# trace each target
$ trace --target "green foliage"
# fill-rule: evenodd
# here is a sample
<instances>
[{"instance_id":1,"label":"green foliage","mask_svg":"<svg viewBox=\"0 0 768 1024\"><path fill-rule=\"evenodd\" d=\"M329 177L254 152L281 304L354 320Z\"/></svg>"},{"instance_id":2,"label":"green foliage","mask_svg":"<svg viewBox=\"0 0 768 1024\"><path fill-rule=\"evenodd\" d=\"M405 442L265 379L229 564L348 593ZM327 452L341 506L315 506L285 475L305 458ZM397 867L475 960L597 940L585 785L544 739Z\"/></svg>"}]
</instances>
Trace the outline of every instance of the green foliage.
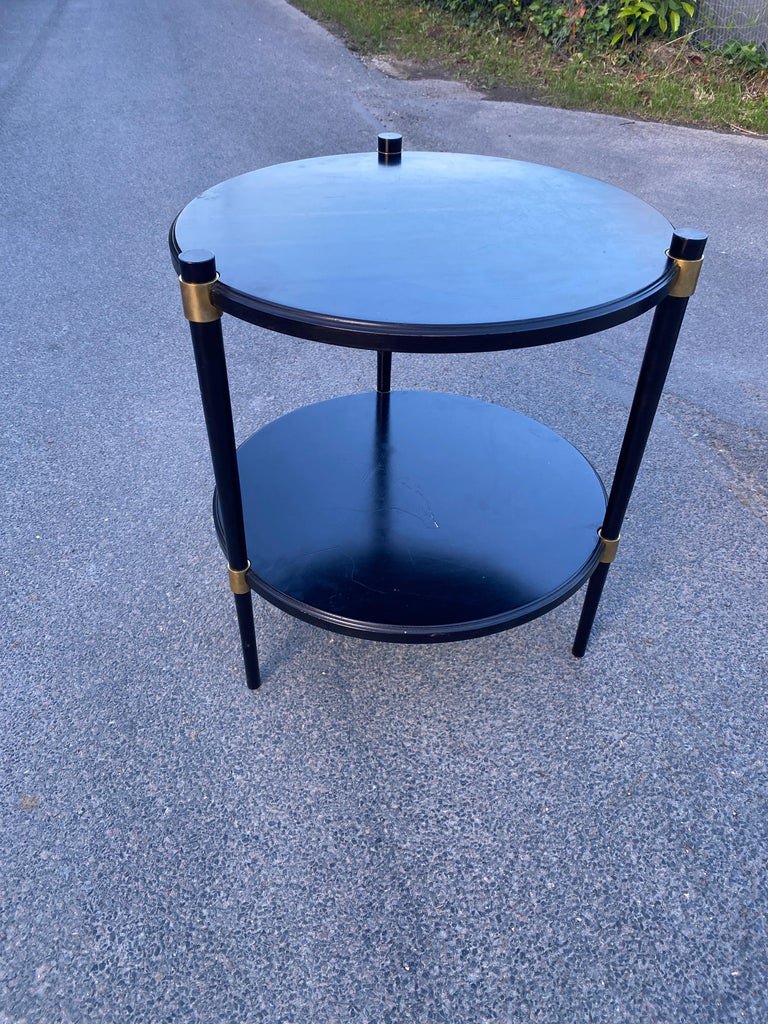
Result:
<instances>
[{"instance_id":1,"label":"green foliage","mask_svg":"<svg viewBox=\"0 0 768 1024\"><path fill-rule=\"evenodd\" d=\"M632 41L649 33L674 38L679 32L683 19L694 14L695 6L687 0L628 0L618 12L617 21L619 26L611 40L612 45L625 41Z\"/></svg>"},{"instance_id":2,"label":"green foliage","mask_svg":"<svg viewBox=\"0 0 768 1024\"><path fill-rule=\"evenodd\" d=\"M585 41L595 47L603 46L608 39L615 25L617 16L617 7L621 5L617 1L613 3L603 2L590 9L584 27Z\"/></svg>"},{"instance_id":3,"label":"green foliage","mask_svg":"<svg viewBox=\"0 0 768 1024\"><path fill-rule=\"evenodd\" d=\"M562 5L557 5L550 0L530 0L525 9L525 19L537 32L541 36L557 47L567 40L569 35L568 16L568 9Z\"/></svg>"},{"instance_id":4,"label":"green foliage","mask_svg":"<svg viewBox=\"0 0 768 1024\"><path fill-rule=\"evenodd\" d=\"M585 0L437 0L441 6L461 15L471 24L481 21L492 21L509 28L530 29L557 48L567 44L599 46L607 44L615 27L618 14L624 0L606 0L596 3Z\"/></svg>"},{"instance_id":5,"label":"green foliage","mask_svg":"<svg viewBox=\"0 0 768 1024\"><path fill-rule=\"evenodd\" d=\"M529 26L556 48L567 45L572 48L581 47L592 49L606 43L612 31L620 4L620 0L605 0L601 3L595 4L585 0L572 0L566 3L549 0L530 0L523 10L524 24Z\"/></svg>"},{"instance_id":6,"label":"green foliage","mask_svg":"<svg viewBox=\"0 0 768 1024\"><path fill-rule=\"evenodd\" d=\"M768 51L765 44L757 44L753 42L745 42L734 40L718 48L715 52L729 64L750 71L756 72L768 69Z\"/></svg>"},{"instance_id":7,"label":"green foliage","mask_svg":"<svg viewBox=\"0 0 768 1024\"><path fill-rule=\"evenodd\" d=\"M498 24L509 26L518 26L521 22L521 13L523 0L444 0L439 4L444 8L460 15L471 24L481 21L494 21Z\"/></svg>"},{"instance_id":8,"label":"green foliage","mask_svg":"<svg viewBox=\"0 0 768 1024\"><path fill-rule=\"evenodd\" d=\"M589 0L431 0L459 15L469 23L492 22L508 28L531 29L554 47L597 49L623 42L632 42L644 35L659 35L671 38L677 35L685 18L693 16L695 0Z\"/></svg>"}]
</instances>

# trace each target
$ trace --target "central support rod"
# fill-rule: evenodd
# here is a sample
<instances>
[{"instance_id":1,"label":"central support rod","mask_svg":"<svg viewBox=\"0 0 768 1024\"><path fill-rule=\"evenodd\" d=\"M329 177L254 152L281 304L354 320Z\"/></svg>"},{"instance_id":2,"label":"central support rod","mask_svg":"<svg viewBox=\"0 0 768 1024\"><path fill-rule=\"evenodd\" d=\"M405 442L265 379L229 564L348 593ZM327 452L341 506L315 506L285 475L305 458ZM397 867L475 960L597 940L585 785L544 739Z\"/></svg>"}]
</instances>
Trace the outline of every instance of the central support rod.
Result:
<instances>
[{"instance_id":1,"label":"central support rod","mask_svg":"<svg viewBox=\"0 0 768 1024\"><path fill-rule=\"evenodd\" d=\"M377 392L382 393L388 393L391 389L391 379L392 353L389 351L378 351L377 356Z\"/></svg>"}]
</instances>

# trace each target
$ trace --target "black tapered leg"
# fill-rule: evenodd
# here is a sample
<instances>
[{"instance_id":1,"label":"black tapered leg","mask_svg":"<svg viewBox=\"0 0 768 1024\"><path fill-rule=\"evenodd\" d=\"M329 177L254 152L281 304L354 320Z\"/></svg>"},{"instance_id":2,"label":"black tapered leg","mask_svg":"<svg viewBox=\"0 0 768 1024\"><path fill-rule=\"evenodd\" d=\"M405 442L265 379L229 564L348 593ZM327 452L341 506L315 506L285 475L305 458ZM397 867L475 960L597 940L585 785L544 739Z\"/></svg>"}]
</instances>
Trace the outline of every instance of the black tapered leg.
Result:
<instances>
[{"instance_id":1,"label":"black tapered leg","mask_svg":"<svg viewBox=\"0 0 768 1024\"><path fill-rule=\"evenodd\" d=\"M249 565L247 556L235 438L220 313L211 302L210 291L217 278L213 254L203 250L181 252L179 258L185 314L189 320L199 384L209 443L228 562L230 584L234 594L248 687L255 690L260 682L251 592L245 578ZM184 288L188 285L200 287Z\"/></svg>"},{"instance_id":2,"label":"black tapered leg","mask_svg":"<svg viewBox=\"0 0 768 1024\"><path fill-rule=\"evenodd\" d=\"M604 544L603 557L590 578L573 647L573 654L579 658L584 655L611 562L614 558L622 524L630 499L665 382L689 298L692 293L707 238L702 232L683 230L674 232L668 255L677 262L680 269L667 297L656 308L650 331L601 531ZM692 284L687 284L687 273L692 270Z\"/></svg>"},{"instance_id":3,"label":"black tapered leg","mask_svg":"<svg viewBox=\"0 0 768 1024\"><path fill-rule=\"evenodd\" d=\"M573 654L577 657L583 657L587 645L609 569L609 563L600 562L590 577L572 650Z\"/></svg>"},{"instance_id":4,"label":"black tapered leg","mask_svg":"<svg viewBox=\"0 0 768 1024\"><path fill-rule=\"evenodd\" d=\"M247 686L251 689L256 689L260 686L261 682L254 622L252 595L250 591L246 594L234 594L236 610L241 640Z\"/></svg>"}]
</instances>

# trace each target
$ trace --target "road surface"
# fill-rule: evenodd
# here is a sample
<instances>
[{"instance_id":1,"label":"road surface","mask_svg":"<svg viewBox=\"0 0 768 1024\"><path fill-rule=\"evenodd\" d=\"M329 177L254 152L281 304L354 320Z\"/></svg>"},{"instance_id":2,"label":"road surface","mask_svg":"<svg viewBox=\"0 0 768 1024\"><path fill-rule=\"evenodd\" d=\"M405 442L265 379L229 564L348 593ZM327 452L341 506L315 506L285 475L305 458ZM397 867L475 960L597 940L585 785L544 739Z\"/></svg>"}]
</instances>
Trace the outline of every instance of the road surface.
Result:
<instances>
[{"instance_id":1,"label":"road surface","mask_svg":"<svg viewBox=\"0 0 768 1024\"><path fill-rule=\"evenodd\" d=\"M1 1024L241 1024L530 1024L759 1024L768 1018L766 519L766 239L765 140L485 100L459 85L389 78L280 0L7 0L0 11L2 271L3 625L0 1018ZM256 695L244 688L233 610L209 516L211 476L188 336L167 251L166 232L175 212L212 183L258 166L306 156L373 149L378 130L402 131L406 148L471 151L548 163L600 177L642 196L678 225L706 229L712 237L586 659L570 657L579 599L511 633L432 648L373 644L324 633L257 602L265 685ZM527 352L462 357L395 357L394 387L450 390L512 406L563 433L611 475L648 321L594 338ZM374 386L376 358L226 323L236 420L242 434L304 403Z\"/></svg>"}]
</instances>

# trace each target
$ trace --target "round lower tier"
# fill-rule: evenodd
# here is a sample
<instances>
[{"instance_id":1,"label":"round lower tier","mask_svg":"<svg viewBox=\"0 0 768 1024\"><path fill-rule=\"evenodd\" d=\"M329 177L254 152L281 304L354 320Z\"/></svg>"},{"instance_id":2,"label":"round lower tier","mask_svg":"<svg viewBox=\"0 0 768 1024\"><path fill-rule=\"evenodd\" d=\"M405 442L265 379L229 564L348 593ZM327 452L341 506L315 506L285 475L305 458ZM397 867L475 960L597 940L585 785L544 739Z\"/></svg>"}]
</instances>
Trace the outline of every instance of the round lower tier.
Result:
<instances>
[{"instance_id":1,"label":"round lower tier","mask_svg":"<svg viewBox=\"0 0 768 1024\"><path fill-rule=\"evenodd\" d=\"M605 490L595 470L579 451L544 425L507 409L465 397L429 392L394 392L388 395L361 393L304 407L265 426L240 445L238 455L252 588L276 606L311 623L352 636L399 642L434 642L464 639L501 631L541 615L572 595L592 573L602 549L597 535L605 510ZM214 521L225 553L218 503L214 495Z\"/></svg>"}]
</instances>

